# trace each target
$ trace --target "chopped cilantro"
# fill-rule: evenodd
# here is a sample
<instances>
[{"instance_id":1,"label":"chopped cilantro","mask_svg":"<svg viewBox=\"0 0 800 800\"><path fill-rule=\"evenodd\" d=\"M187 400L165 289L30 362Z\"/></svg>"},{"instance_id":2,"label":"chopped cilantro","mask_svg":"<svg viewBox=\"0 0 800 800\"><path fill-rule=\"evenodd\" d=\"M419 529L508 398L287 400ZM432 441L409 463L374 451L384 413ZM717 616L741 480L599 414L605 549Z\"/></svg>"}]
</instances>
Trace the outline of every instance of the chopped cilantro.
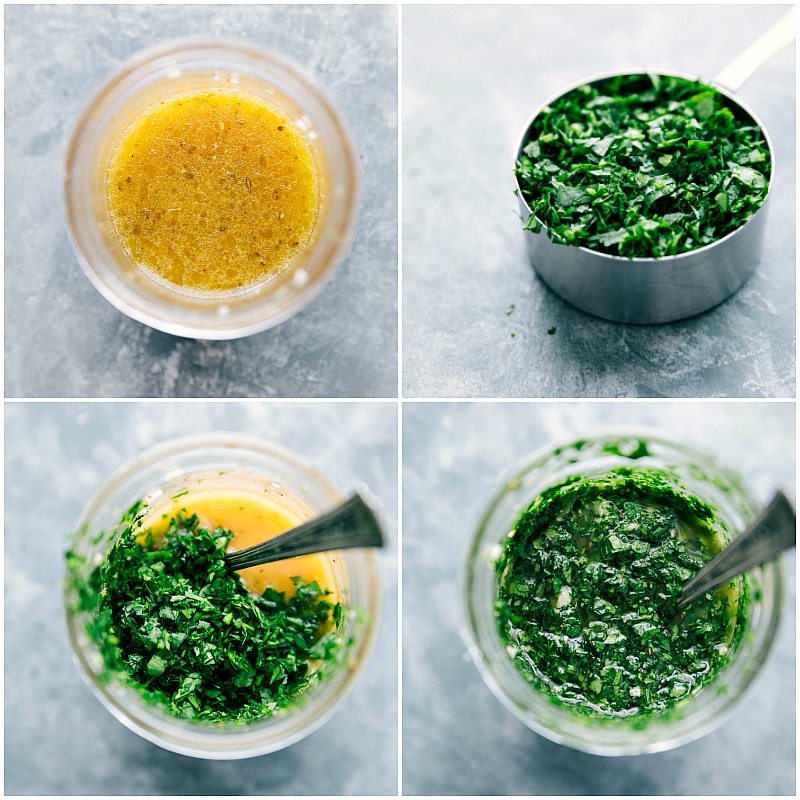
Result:
<instances>
[{"instance_id":1,"label":"chopped cilantro","mask_svg":"<svg viewBox=\"0 0 800 800\"><path fill-rule=\"evenodd\" d=\"M624 75L584 85L565 94L537 116L516 168L521 193L532 211L524 227L538 233L546 225L548 235L556 242L625 257L659 257L691 251L717 241L744 224L762 206L768 190L772 168L768 145L759 126L716 90L698 82L670 76L650 75Z\"/></svg>"},{"instance_id":2,"label":"chopped cilantro","mask_svg":"<svg viewBox=\"0 0 800 800\"><path fill-rule=\"evenodd\" d=\"M213 530L202 529L196 516L179 514L170 520L165 536L156 541L141 526L141 503L136 503L117 525L115 540L102 563L92 568L74 551L67 552L68 590L73 612L85 614L87 634L96 642L105 663L104 679L118 674L146 698L178 717L214 722L258 719L290 705L340 657L342 607L326 599L327 593L315 582L307 584L296 578L294 597L268 589L260 597L250 593L237 575L227 570L223 558L233 534L219 527Z\"/></svg>"},{"instance_id":3,"label":"chopped cilantro","mask_svg":"<svg viewBox=\"0 0 800 800\"><path fill-rule=\"evenodd\" d=\"M556 327L550 327L547 332L549 334L547 335L552 335L556 333Z\"/></svg>"}]
</instances>

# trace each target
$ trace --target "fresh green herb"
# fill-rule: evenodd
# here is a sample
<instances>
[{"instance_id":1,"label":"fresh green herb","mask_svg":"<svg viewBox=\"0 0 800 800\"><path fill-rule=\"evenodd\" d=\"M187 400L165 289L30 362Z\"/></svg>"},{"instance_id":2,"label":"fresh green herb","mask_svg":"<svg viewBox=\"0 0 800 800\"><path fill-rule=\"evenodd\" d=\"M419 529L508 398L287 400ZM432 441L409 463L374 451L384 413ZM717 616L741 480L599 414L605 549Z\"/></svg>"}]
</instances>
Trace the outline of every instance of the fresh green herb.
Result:
<instances>
[{"instance_id":1,"label":"fresh green herb","mask_svg":"<svg viewBox=\"0 0 800 800\"><path fill-rule=\"evenodd\" d=\"M261 597L250 593L236 574L229 572L222 560L233 534L218 527L212 531L200 527L197 517L178 514L158 541L141 528L142 504L136 504L117 525L118 534L104 561L92 569L73 550L66 554L73 613L85 613L87 633L97 644L105 662L105 679L118 674L150 701L179 717L213 722L258 719L290 705L340 657L342 606L330 602L316 582L306 584L295 578L295 596L288 597L268 588Z\"/></svg>"},{"instance_id":2,"label":"fresh green herb","mask_svg":"<svg viewBox=\"0 0 800 800\"><path fill-rule=\"evenodd\" d=\"M622 439L619 441L607 444L602 447L602 451L609 454L621 456L632 461L652 455L646 442L635 438L631 439ZM581 445L586 446L585 441Z\"/></svg>"},{"instance_id":3,"label":"fresh green herb","mask_svg":"<svg viewBox=\"0 0 800 800\"><path fill-rule=\"evenodd\" d=\"M515 305L511 304L504 313L508 316L511 315L515 309Z\"/></svg>"},{"instance_id":4,"label":"fresh green herb","mask_svg":"<svg viewBox=\"0 0 800 800\"><path fill-rule=\"evenodd\" d=\"M761 207L768 191L772 168L768 145L758 124L714 89L696 81L660 75L623 75L571 90L538 115L516 169L521 193L532 211L524 227L538 233L544 225L554 242L626 257L660 257L691 251L717 241L744 224Z\"/></svg>"},{"instance_id":5,"label":"fresh green herb","mask_svg":"<svg viewBox=\"0 0 800 800\"><path fill-rule=\"evenodd\" d=\"M187 494L188 494L189 489L185 489L172 496L172 499L177 499Z\"/></svg>"},{"instance_id":6,"label":"fresh green herb","mask_svg":"<svg viewBox=\"0 0 800 800\"><path fill-rule=\"evenodd\" d=\"M556 700L591 716L628 716L663 711L707 684L727 662L742 634L747 604L746 582L737 580L703 596L675 619L674 607L682 585L725 544L724 529L710 507L681 488L664 473L651 469L618 468L598 477L574 476L540 494L519 518L497 564L498 588L496 618L500 634L520 673Z\"/></svg>"},{"instance_id":7,"label":"fresh green herb","mask_svg":"<svg viewBox=\"0 0 800 800\"><path fill-rule=\"evenodd\" d=\"M556 327L550 327L547 332L549 336L550 335L554 335L556 332Z\"/></svg>"},{"instance_id":8,"label":"fresh green herb","mask_svg":"<svg viewBox=\"0 0 800 800\"><path fill-rule=\"evenodd\" d=\"M511 338L515 338L516 336L516 334L512 332L511 335L510 333Z\"/></svg>"}]
</instances>

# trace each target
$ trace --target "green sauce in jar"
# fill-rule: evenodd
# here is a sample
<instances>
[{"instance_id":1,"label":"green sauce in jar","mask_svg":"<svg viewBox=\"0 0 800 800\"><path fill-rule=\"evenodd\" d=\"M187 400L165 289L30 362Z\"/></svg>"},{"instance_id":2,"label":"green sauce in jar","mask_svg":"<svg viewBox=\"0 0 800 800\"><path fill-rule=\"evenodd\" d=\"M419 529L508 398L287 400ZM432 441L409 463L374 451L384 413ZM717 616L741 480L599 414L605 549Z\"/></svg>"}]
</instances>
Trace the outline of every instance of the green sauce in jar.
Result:
<instances>
[{"instance_id":1,"label":"green sauce in jar","mask_svg":"<svg viewBox=\"0 0 800 800\"><path fill-rule=\"evenodd\" d=\"M519 517L497 563L498 594L494 613L505 648L525 678L559 702L591 716L624 717L661 712L702 689L728 661L742 635L748 602L746 579L740 577L700 598L676 618L673 611L682 586L727 543L728 533L712 508L659 469L621 467L596 476L573 476L542 492Z\"/></svg>"}]
</instances>

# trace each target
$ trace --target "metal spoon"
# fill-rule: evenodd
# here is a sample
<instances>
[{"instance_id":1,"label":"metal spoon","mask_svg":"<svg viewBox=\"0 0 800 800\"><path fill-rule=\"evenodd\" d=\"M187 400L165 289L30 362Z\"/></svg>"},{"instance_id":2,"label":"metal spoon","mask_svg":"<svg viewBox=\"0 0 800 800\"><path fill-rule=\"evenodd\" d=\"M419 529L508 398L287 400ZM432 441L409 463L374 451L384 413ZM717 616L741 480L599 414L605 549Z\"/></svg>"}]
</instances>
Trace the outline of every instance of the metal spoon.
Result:
<instances>
[{"instance_id":1,"label":"metal spoon","mask_svg":"<svg viewBox=\"0 0 800 800\"><path fill-rule=\"evenodd\" d=\"M351 498L333 509L297 527L249 548L232 552L225 556L225 563L232 571L308 554L340 549L359 547L384 547L382 531L373 511L357 492Z\"/></svg>"},{"instance_id":2,"label":"metal spoon","mask_svg":"<svg viewBox=\"0 0 800 800\"><path fill-rule=\"evenodd\" d=\"M796 515L793 505L783 492L778 491L770 503L744 533L735 539L702 568L694 577L685 584L677 604L676 614L700 596L724 583L733 577L753 567L774 559L783 551L796 545Z\"/></svg>"}]
</instances>

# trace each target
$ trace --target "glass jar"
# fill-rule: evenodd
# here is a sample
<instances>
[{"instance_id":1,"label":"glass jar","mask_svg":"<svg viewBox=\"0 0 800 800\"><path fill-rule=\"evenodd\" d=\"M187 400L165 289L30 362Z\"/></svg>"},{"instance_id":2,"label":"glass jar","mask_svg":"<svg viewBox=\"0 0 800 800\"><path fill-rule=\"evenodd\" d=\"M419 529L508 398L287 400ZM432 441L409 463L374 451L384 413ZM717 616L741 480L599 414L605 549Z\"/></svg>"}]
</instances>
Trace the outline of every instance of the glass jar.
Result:
<instances>
[{"instance_id":1,"label":"glass jar","mask_svg":"<svg viewBox=\"0 0 800 800\"><path fill-rule=\"evenodd\" d=\"M80 115L68 145L65 164L66 215L72 242L85 274L106 299L128 316L167 333L201 339L231 339L258 333L290 317L317 296L344 256L355 228L359 204L359 166L352 139L341 116L319 85L296 64L283 56L240 41L189 37L165 42L135 54L97 90ZM303 134L310 147L317 171L319 196L318 216L308 244L283 271L247 286L223 291L200 291L175 285L136 265L122 246L113 225L106 193L106 173L112 149L136 118L159 101L179 93L230 86L282 109Z\"/></svg>"},{"instance_id":2,"label":"glass jar","mask_svg":"<svg viewBox=\"0 0 800 800\"><path fill-rule=\"evenodd\" d=\"M95 695L117 719L144 738L176 753L212 759L231 759L248 757L275 751L296 742L321 726L345 699L367 661L377 633L380 598L377 562L372 549L339 550L331 561L343 609L343 654L320 681L305 690L297 705L260 720L216 725L176 718L144 700L136 690L119 680L102 680L103 659L95 643L85 630L86 615L73 611L75 603L68 582L64 600L67 626L76 664ZM83 511L72 549L88 560L89 568L103 559L121 515L141 498L151 507L184 487L187 477L210 472L260 478L264 491L297 496L308 507L318 514L342 502L340 494L320 472L285 448L238 434L222 433L177 438L151 448L118 470L96 493Z\"/></svg>"},{"instance_id":3,"label":"glass jar","mask_svg":"<svg viewBox=\"0 0 800 800\"><path fill-rule=\"evenodd\" d=\"M659 469L676 478L687 490L713 507L732 538L741 533L759 510L759 503L737 474L706 455L653 431L611 432L538 451L505 480L484 511L468 551L464 584L467 628L464 641L485 682L502 704L531 729L555 742L598 755L632 755L666 750L697 738L720 725L745 692L767 657L779 624L782 596L782 583L780 562L767 563L747 573L750 595L744 636L729 660L715 678L690 697L663 712L640 717L606 719L591 717L558 703L523 677L506 651L494 617L498 588L495 566L510 531L531 501L546 489L572 475L597 476L617 467L632 466Z\"/></svg>"}]
</instances>

